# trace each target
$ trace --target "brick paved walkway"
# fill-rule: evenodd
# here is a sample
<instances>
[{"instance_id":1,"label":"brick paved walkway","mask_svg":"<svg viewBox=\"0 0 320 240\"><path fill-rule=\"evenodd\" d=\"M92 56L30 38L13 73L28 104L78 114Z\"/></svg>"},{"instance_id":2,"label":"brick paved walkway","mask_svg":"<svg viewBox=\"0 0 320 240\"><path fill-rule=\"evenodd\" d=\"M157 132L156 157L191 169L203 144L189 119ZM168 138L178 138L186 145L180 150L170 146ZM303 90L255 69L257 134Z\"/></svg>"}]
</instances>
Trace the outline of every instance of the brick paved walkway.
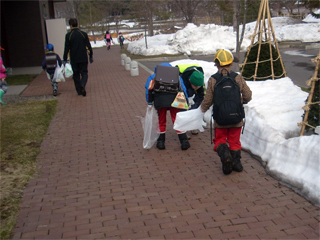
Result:
<instances>
[{"instance_id":1,"label":"brick paved walkway","mask_svg":"<svg viewBox=\"0 0 320 240\"><path fill-rule=\"evenodd\" d=\"M87 97L77 96L72 79L59 85L59 109L51 124L47 135L42 145L42 152L38 157L40 174L31 180L24 192L21 210L14 233L13 239L241 239L319 239L319 208L314 206L304 198L266 174L259 162L246 153L242 152L244 169L242 173L233 173L227 177L223 175L219 158L213 151L208 130L190 139L191 147L188 151L181 151L177 135L169 122L167 134L166 150L159 151L155 147L148 151L142 148L143 134L139 116L144 116L146 109L144 93L144 84L149 74L140 67L140 76L134 77L121 66L119 48L114 47L109 51L102 49L94 49L94 63L89 66L89 81L87 87ZM43 73L24 91L23 96L51 94L51 86Z\"/></svg>"}]
</instances>

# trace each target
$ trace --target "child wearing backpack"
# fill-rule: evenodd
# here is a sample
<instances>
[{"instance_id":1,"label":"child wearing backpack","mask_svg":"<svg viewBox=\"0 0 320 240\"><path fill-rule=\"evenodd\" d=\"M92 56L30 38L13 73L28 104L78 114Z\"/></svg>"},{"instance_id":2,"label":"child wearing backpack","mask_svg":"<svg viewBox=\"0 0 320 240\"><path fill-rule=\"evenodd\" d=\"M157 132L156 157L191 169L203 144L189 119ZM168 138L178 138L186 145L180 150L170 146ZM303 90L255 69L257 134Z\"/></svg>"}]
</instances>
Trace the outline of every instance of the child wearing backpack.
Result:
<instances>
[{"instance_id":1,"label":"child wearing backpack","mask_svg":"<svg viewBox=\"0 0 320 240\"><path fill-rule=\"evenodd\" d=\"M106 41L107 45L107 50L109 50L111 46L111 41L113 41L111 34L107 31L106 32L105 37L104 37Z\"/></svg>"},{"instance_id":2,"label":"child wearing backpack","mask_svg":"<svg viewBox=\"0 0 320 240\"><path fill-rule=\"evenodd\" d=\"M51 84L53 88L53 96L57 96L58 84L54 78L54 76L56 69L59 63L60 68L62 66L62 62L60 57L59 56L59 55L54 52L54 45L49 43L45 48L46 49L46 53L44 59L43 58L42 68L45 69L48 75L48 77L51 81Z\"/></svg>"},{"instance_id":3,"label":"child wearing backpack","mask_svg":"<svg viewBox=\"0 0 320 240\"><path fill-rule=\"evenodd\" d=\"M123 49L124 48L123 43L125 39L122 34L123 33L119 32L119 37L118 37L120 45L120 48Z\"/></svg>"},{"instance_id":4,"label":"child wearing backpack","mask_svg":"<svg viewBox=\"0 0 320 240\"><path fill-rule=\"evenodd\" d=\"M161 68L156 66L155 69L155 73L149 76L145 85L146 91L146 99L148 106L153 107L157 110L159 122L159 127L160 133L156 146L160 150L165 150L165 143L166 121L167 112L169 109L170 113L172 122L174 124L176 118L176 114L181 110L177 108L171 106L176 97L177 93L165 92L158 91L154 93L153 89L154 88L150 89L150 82L155 78L158 68ZM190 146L186 132L176 131L181 145L181 150L187 150ZM177 75L179 83L181 87L181 91L183 91L188 100L188 96L183 81L179 75L177 67ZM168 63L161 63L160 65L171 67L173 66Z\"/></svg>"},{"instance_id":5,"label":"child wearing backpack","mask_svg":"<svg viewBox=\"0 0 320 240\"><path fill-rule=\"evenodd\" d=\"M0 55L0 101L3 105L7 104L2 100L3 95L6 93L8 88L7 83L5 80L6 76L7 77L6 73L7 71L4 65L3 66L3 61L1 56L1 52ZM5 50L1 47L0 45L0 50Z\"/></svg>"},{"instance_id":6,"label":"child wearing backpack","mask_svg":"<svg viewBox=\"0 0 320 240\"><path fill-rule=\"evenodd\" d=\"M236 73L231 70L234 60L233 54L227 49L221 49L214 55L214 62L218 69L218 72L210 77L205 97L201 105L202 112L206 112L212 104L213 106L214 130L215 134L213 141L214 145L214 149L218 154L221 160L223 173L227 175L234 171L241 172L243 169L240 159L241 159L241 144L240 140L241 130L244 124L243 120L244 116L243 104L248 103L252 98L252 92L241 75Z\"/></svg>"}]
</instances>

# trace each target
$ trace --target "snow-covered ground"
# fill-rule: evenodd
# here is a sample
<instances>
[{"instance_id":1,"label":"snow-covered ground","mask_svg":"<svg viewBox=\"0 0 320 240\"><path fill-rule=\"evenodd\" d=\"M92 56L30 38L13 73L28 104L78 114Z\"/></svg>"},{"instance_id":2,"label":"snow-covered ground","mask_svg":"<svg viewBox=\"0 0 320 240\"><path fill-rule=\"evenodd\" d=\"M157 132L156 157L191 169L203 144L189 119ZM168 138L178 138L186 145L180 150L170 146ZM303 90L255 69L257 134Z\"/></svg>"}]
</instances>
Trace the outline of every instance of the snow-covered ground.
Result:
<instances>
[{"instance_id":1,"label":"snow-covered ground","mask_svg":"<svg viewBox=\"0 0 320 240\"><path fill-rule=\"evenodd\" d=\"M282 181L293 186L316 204L320 204L320 135L299 136L300 129L297 124L302 121L303 107L308 94L295 85L289 77L274 80L247 82L253 93L253 100L245 106L246 114L246 123L244 133L241 137L243 148L260 157L269 172ZM189 23L185 28L174 34L158 35L148 38L148 49L146 49L144 39L129 43L128 51L132 53L146 56L153 55L185 53L214 54L216 50L222 48L235 49L235 34L230 27L211 24L197 26ZM277 39L281 41L298 40L302 42L320 42L320 22L304 23L295 24L296 20L281 17L272 19L273 25ZM205 74L205 83L217 70L212 62L188 59L171 62L174 65L184 63L196 63L203 67ZM253 33L256 23L250 23L246 25L247 32L243 44L243 49L250 45L249 35ZM209 110L205 115L205 119L209 122L210 114ZM98 43L92 47L101 46L105 43Z\"/></svg>"},{"instance_id":2,"label":"snow-covered ground","mask_svg":"<svg viewBox=\"0 0 320 240\"><path fill-rule=\"evenodd\" d=\"M215 53L218 49L227 48L234 52L236 45L236 34L230 26L222 26L214 24L210 24L197 26L195 24L189 23L184 29L180 30L173 34L159 35L151 37L147 37L148 48L146 48L145 39L142 39L128 44L128 50L131 54L148 56L155 55L161 55L164 51L168 54L184 54L191 55L195 54L204 55L210 55ZM303 22L297 23L297 20L287 17L279 17L271 19L275 34L277 42L285 41L320 42L320 22L304 23ZM251 43L250 37L255 33L256 22L253 22L246 24L245 34L241 49L244 52ZM157 45L153 45L153 41L157 41Z\"/></svg>"}]
</instances>

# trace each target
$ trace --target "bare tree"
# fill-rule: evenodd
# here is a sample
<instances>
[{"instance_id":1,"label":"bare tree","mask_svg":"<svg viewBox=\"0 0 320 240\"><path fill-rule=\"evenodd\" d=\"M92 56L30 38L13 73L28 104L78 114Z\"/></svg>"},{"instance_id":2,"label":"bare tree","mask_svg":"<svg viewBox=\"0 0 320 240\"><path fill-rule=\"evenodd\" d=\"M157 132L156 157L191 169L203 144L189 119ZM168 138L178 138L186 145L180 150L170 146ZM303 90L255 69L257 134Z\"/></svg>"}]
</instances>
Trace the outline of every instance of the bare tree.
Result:
<instances>
[{"instance_id":1,"label":"bare tree","mask_svg":"<svg viewBox=\"0 0 320 240\"><path fill-rule=\"evenodd\" d=\"M231 13L232 15L233 9L232 4L232 0L227 0L223 1L217 0L216 3L217 6L219 10L220 19L221 25L225 25L231 23L228 21L226 21L226 19Z\"/></svg>"},{"instance_id":2,"label":"bare tree","mask_svg":"<svg viewBox=\"0 0 320 240\"><path fill-rule=\"evenodd\" d=\"M218 0L203 0L201 3L201 7L207 15L208 18L210 23L213 23L214 19L218 16L219 16L221 12L218 6Z\"/></svg>"},{"instance_id":3,"label":"bare tree","mask_svg":"<svg viewBox=\"0 0 320 240\"><path fill-rule=\"evenodd\" d=\"M188 23L192 23L196 14L197 8L198 6L201 2L201 0L175 0L176 5L179 7L185 18Z\"/></svg>"},{"instance_id":4,"label":"bare tree","mask_svg":"<svg viewBox=\"0 0 320 240\"><path fill-rule=\"evenodd\" d=\"M236 56L239 60L240 55L240 51L244 36L245 28L246 24L247 12L247 0L242 0L244 1L238 0L234 0L233 5L234 12L233 19L233 26L234 30L236 33ZM241 10L243 12L242 27L241 36L240 33L240 14ZM239 65L237 62L236 65L237 70L239 70Z\"/></svg>"}]
</instances>

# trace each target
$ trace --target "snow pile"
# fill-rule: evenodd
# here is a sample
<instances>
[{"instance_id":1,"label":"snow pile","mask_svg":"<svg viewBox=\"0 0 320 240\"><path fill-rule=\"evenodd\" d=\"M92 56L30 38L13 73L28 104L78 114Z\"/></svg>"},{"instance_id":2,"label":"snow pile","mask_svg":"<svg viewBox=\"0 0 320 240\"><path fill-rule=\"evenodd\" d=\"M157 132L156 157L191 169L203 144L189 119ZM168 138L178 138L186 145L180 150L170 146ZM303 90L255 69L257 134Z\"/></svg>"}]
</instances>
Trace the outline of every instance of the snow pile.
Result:
<instances>
[{"instance_id":1,"label":"snow pile","mask_svg":"<svg viewBox=\"0 0 320 240\"><path fill-rule=\"evenodd\" d=\"M167 44L167 40L171 34L163 34L159 35L156 35L151 37L147 37L147 44L148 48L146 48L146 43L145 38L142 38L134 42L128 44L127 50L132 54L148 56L162 54L178 54L179 52L171 46Z\"/></svg>"},{"instance_id":2,"label":"snow pile","mask_svg":"<svg viewBox=\"0 0 320 240\"><path fill-rule=\"evenodd\" d=\"M213 24L202 24L198 26L190 22L184 29L178 31L174 34L166 34L161 37L158 35L147 38L148 49L146 49L145 39L141 39L137 41L129 43L128 47L128 51L132 54L150 56L150 55L173 54L202 55L209 55L214 54L218 49L227 48L234 52L236 45L236 33L234 32L232 27ZM277 41L290 41L313 42L318 42L320 38L320 23L301 23L301 21L288 17L279 17L271 19ZM254 32L256 25L256 21L246 24L245 35L241 46L241 50L246 50L251 43L250 37ZM157 44L153 44L153 42L157 42ZM242 27L240 27L241 32Z\"/></svg>"},{"instance_id":3,"label":"snow pile","mask_svg":"<svg viewBox=\"0 0 320 240\"><path fill-rule=\"evenodd\" d=\"M316 18L311 14L308 14L307 17L302 20L304 22L312 23L313 22L320 23L320 19ZM320 9L319 9L314 12L314 13L319 14L320 14Z\"/></svg>"}]
</instances>

